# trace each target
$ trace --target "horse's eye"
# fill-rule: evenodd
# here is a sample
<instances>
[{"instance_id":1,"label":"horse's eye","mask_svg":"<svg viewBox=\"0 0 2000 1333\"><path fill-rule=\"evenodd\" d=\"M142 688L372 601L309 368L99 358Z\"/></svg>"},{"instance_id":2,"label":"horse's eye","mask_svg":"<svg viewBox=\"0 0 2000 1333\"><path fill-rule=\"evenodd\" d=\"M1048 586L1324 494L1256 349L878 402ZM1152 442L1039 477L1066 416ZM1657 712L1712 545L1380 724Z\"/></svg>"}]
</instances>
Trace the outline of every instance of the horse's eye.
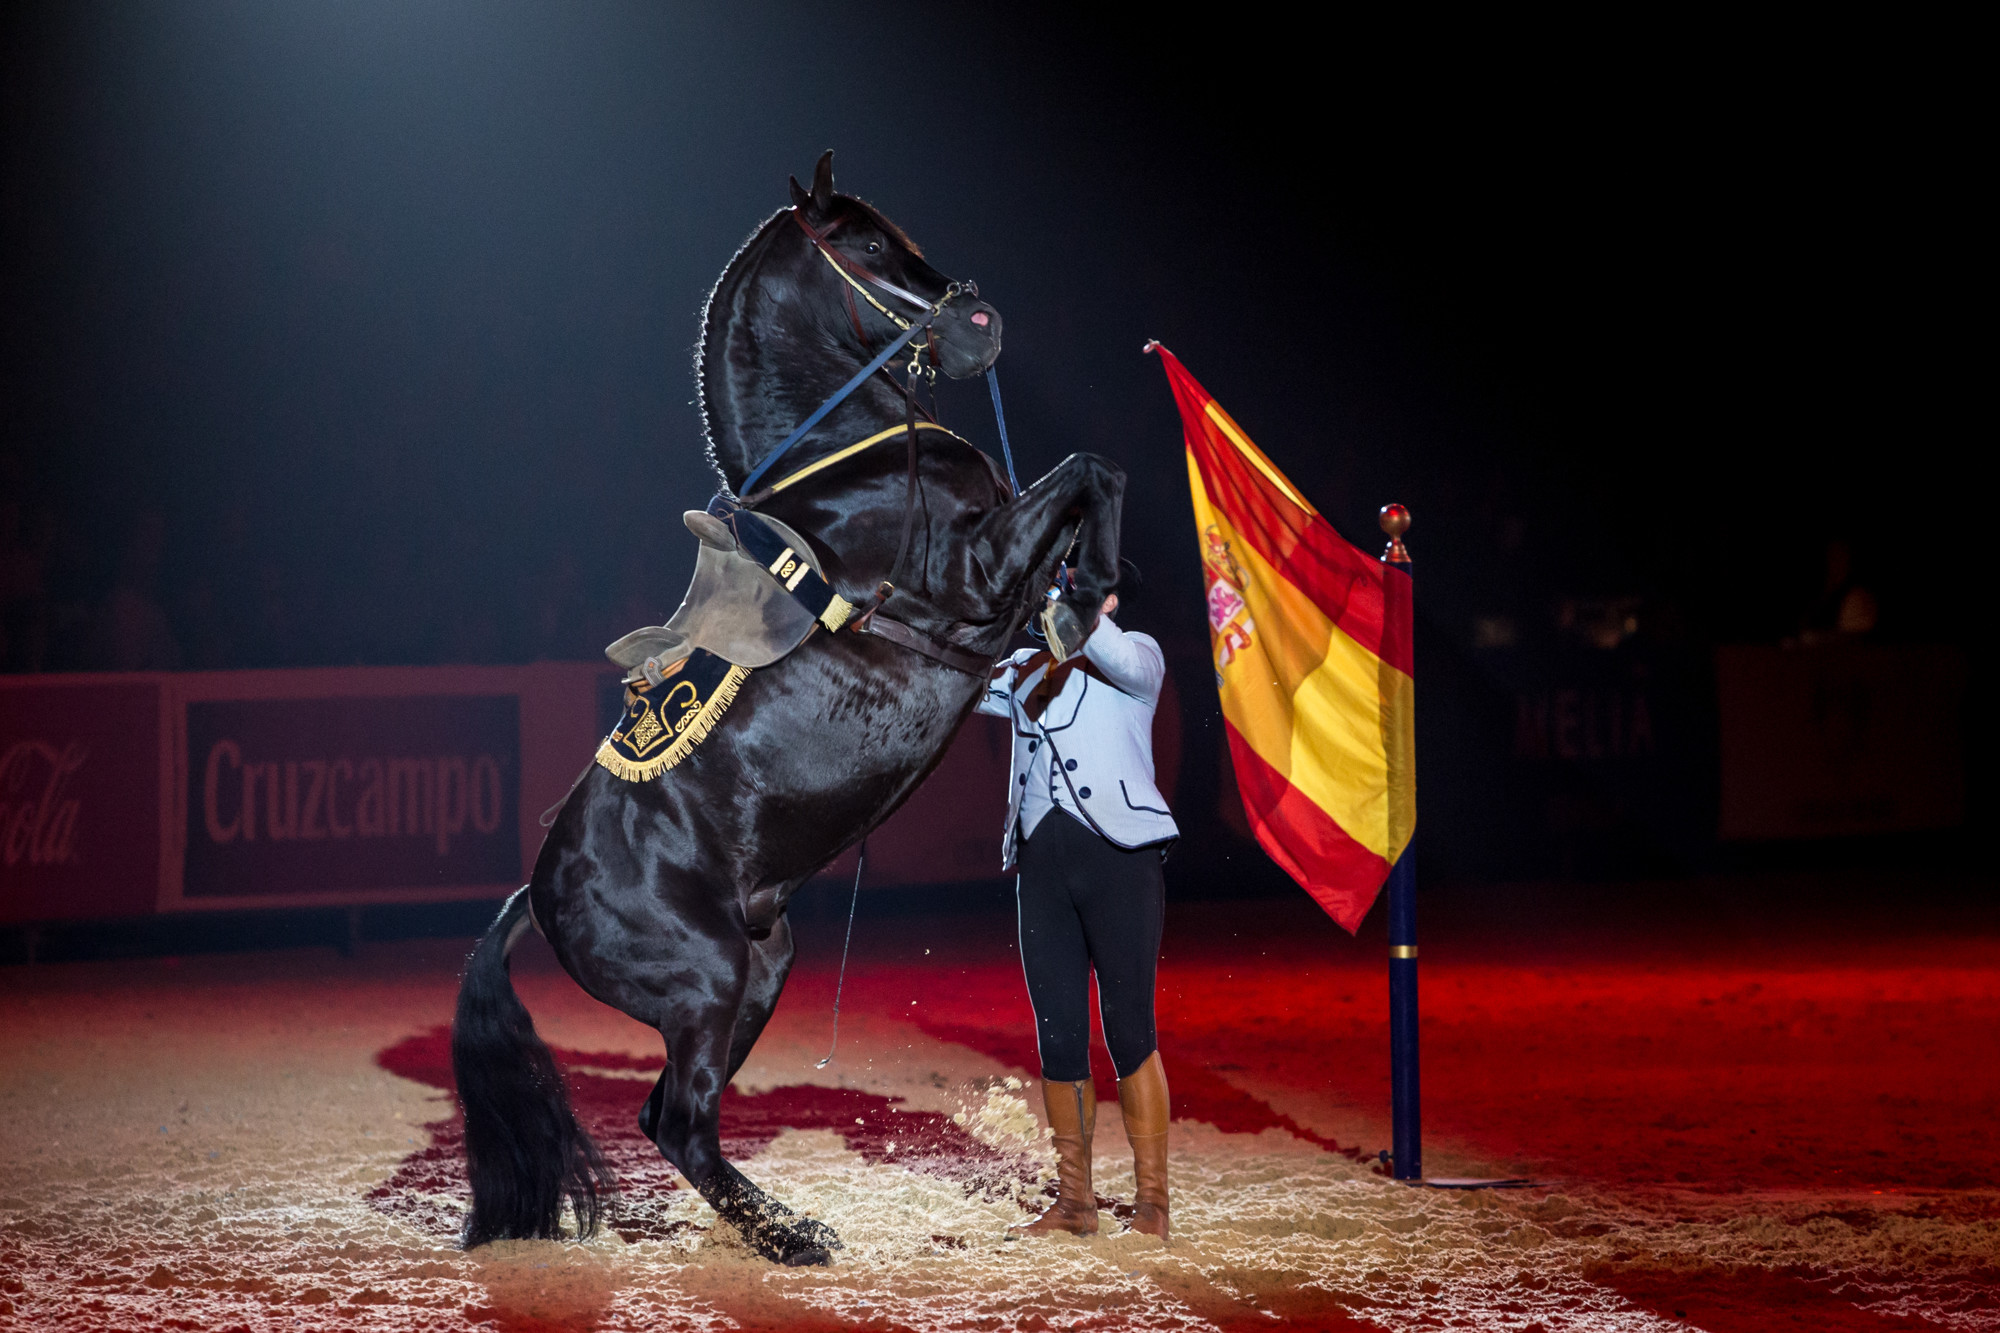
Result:
<instances>
[{"instance_id":1,"label":"horse's eye","mask_svg":"<svg viewBox=\"0 0 2000 1333\"><path fill-rule=\"evenodd\" d=\"M867 253L872 255L880 253L881 248L880 243L873 241L869 241L865 248Z\"/></svg>"}]
</instances>

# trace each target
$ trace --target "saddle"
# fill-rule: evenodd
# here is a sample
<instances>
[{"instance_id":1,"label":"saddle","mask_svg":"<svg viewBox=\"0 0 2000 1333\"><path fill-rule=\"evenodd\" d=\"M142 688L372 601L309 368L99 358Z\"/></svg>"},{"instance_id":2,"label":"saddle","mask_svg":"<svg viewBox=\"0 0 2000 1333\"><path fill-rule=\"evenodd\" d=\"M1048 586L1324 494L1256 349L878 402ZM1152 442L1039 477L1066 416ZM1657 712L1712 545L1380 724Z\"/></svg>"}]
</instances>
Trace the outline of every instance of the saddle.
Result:
<instances>
[{"instance_id":1,"label":"saddle","mask_svg":"<svg viewBox=\"0 0 2000 1333\"><path fill-rule=\"evenodd\" d=\"M606 648L609 659L628 670L624 682L658 685L672 669L699 649L743 669L769 666L794 650L819 626L838 631L856 609L832 589L812 548L798 533L774 518L734 508L725 517L701 510L686 511L683 521L699 542L695 572L682 604L665 625L637 628Z\"/></svg>"},{"instance_id":2,"label":"saddle","mask_svg":"<svg viewBox=\"0 0 2000 1333\"><path fill-rule=\"evenodd\" d=\"M686 511L683 521L699 541L696 569L683 603L665 625L635 629L606 648L607 657L626 669L623 717L597 751L596 762L627 782L648 782L675 766L709 735L751 671L772 664L795 650L818 627L881 637L983 681L991 667L991 658L934 638L877 612L894 587L885 581L863 610L834 591L809 543L786 524L717 496L706 511Z\"/></svg>"}]
</instances>

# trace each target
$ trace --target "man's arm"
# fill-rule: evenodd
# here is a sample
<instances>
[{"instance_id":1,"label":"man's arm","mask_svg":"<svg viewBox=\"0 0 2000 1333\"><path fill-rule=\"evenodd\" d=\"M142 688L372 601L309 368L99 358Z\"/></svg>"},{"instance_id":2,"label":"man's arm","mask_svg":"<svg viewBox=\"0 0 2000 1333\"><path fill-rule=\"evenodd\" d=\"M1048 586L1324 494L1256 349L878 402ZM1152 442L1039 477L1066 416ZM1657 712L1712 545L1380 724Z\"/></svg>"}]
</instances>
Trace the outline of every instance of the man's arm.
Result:
<instances>
[{"instance_id":1,"label":"man's arm","mask_svg":"<svg viewBox=\"0 0 2000 1333\"><path fill-rule=\"evenodd\" d=\"M994 669L986 691L975 710L979 714L1002 717L1012 717L1011 698L1019 669L1027 654L1023 649L997 664Z\"/></svg>"},{"instance_id":2,"label":"man's arm","mask_svg":"<svg viewBox=\"0 0 2000 1333\"><path fill-rule=\"evenodd\" d=\"M1101 617L1095 630L1085 642L1083 652L1116 687L1127 694L1157 704L1165 674L1164 655L1149 635L1123 632L1109 617Z\"/></svg>"}]
</instances>

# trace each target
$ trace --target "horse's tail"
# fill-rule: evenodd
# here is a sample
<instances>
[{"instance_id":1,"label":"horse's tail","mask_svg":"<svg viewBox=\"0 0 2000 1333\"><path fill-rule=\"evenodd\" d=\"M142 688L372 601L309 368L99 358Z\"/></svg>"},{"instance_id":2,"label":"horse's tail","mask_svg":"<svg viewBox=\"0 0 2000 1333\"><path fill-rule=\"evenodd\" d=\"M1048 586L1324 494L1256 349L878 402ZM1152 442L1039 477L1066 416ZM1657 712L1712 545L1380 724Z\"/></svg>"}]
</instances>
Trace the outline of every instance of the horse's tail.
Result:
<instances>
[{"instance_id":1,"label":"horse's tail","mask_svg":"<svg viewBox=\"0 0 2000 1333\"><path fill-rule=\"evenodd\" d=\"M512 986L507 955L530 924L528 888L512 896L470 957L459 992L451 1042L454 1075L465 1122L465 1147L473 1202L462 1236L466 1249L500 1238L558 1238L562 1202L567 1196L584 1237L595 1232L610 1181L598 1149L572 1113L560 1071Z\"/></svg>"}]
</instances>

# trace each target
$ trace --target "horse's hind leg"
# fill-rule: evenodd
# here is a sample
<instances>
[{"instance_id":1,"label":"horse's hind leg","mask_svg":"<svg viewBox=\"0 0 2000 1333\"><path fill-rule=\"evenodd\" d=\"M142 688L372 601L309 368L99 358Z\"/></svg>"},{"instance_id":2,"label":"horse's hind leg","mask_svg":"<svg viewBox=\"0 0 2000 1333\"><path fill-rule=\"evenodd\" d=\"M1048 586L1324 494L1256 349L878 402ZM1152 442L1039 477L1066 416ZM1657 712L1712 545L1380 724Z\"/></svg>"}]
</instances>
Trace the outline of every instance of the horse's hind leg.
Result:
<instances>
[{"instance_id":1,"label":"horse's hind leg","mask_svg":"<svg viewBox=\"0 0 2000 1333\"><path fill-rule=\"evenodd\" d=\"M691 996L662 1015L660 1027L668 1051L668 1064L641 1114L641 1123L667 1160L671 1161L724 1220L734 1226L760 1255L787 1264L826 1263L837 1240L826 1225L801 1217L768 1196L723 1157L719 1139L719 1101L731 1071L736 1023L750 989L754 948L743 942L734 958L694 984L677 987Z\"/></svg>"},{"instance_id":2,"label":"horse's hind leg","mask_svg":"<svg viewBox=\"0 0 2000 1333\"><path fill-rule=\"evenodd\" d=\"M736 1075L767 1024L781 993L795 957L795 945L787 919L781 918L768 939L751 944L748 974L734 1028L724 1081L725 1087ZM668 1076L663 1072L639 1114L639 1126L648 1139L654 1139L667 1090Z\"/></svg>"},{"instance_id":3,"label":"horse's hind leg","mask_svg":"<svg viewBox=\"0 0 2000 1333\"><path fill-rule=\"evenodd\" d=\"M788 919L780 915L768 938L751 943L748 975L732 1038L725 1081L733 1080L764 1029L776 1006L794 961L795 945Z\"/></svg>"}]
</instances>

